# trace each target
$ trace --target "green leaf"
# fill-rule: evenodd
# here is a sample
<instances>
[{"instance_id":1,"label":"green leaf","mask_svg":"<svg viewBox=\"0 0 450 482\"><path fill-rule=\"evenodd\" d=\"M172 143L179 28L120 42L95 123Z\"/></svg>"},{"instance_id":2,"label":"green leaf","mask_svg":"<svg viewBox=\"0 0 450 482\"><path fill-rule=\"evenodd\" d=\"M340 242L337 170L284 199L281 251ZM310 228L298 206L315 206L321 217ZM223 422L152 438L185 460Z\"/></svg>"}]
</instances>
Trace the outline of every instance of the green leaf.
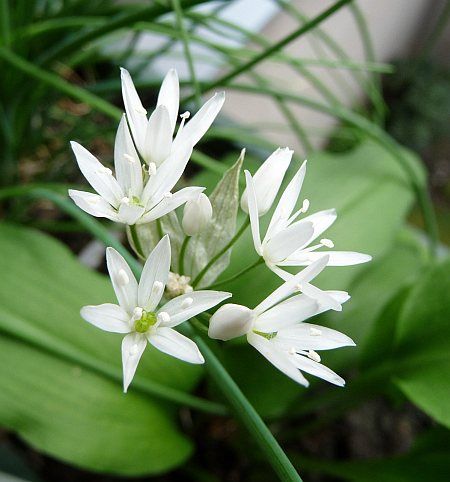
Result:
<instances>
[{"instance_id":1,"label":"green leaf","mask_svg":"<svg viewBox=\"0 0 450 482\"><path fill-rule=\"evenodd\" d=\"M239 177L243 161L243 155L228 169L210 196L213 212L213 216L208 226L200 233L189 241L185 263L186 273L193 277L197 276L210 260L226 246L233 236L236 230L236 221L239 203ZM228 251L215 262L208 270L200 283L199 287L208 286L225 270L229 263L231 253Z\"/></svg>"},{"instance_id":2,"label":"green leaf","mask_svg":"<svg viewBox=\"0 0 450 482\"><path fill-rule=\"evenodd\" d=\"M424 273L420 280L412 290L398 320L396 336L396 351L395 358L402 370L392 374L396 383L407 397L438 422L450 428L450 325L449 321L450 309L450 258Z\"/></svg>"},{"instance_id":3,"label":"green leaf","mask_svg":"<svg viewBox=\"0 0 450 482\"><path fill-rule=\"evenodd\" d=\"M304 468L347 480L357 482L422 482L426 481L441 482L447 482L450 471L450 436L448 432L434 429L420 437L409 453L387 458L341 462L325 460L310 460L299 457L299 462Z\"/></svg>"},{"instance_id":4,"label":"green leaf","mask_svg":"<svg viewBox=\"0 0 450 482\"><path fill-rule=\"evenodd\" d=\"M164 387L186 391L193 388L201 372L197 367L183 363L150 348L144 354L129 393L124 396L121 386L113 376L121 373L120 336L100 331L82 320L78 312L83 305L116 301L108 279L83 267L62 244L38 232L2 224L0 228L1 274L0 284L0 423L43 452L89 470L131 475L161 473L183 463L192 451L192 444L177 429L171 405L143 394L139 387L152 382Z\"/></svg>"}]
</instances>

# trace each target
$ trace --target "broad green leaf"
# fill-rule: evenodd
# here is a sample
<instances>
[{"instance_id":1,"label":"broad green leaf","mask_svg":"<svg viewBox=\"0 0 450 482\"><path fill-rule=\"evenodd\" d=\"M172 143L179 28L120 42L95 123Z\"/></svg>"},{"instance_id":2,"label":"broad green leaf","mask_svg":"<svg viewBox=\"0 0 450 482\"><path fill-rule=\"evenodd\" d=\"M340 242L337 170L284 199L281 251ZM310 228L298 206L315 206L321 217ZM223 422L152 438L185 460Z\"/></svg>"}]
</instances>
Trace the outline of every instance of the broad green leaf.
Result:
<instances>
[{"instance_id":1,"label":"broad green leaf","mask_svg":"<svg viewBox=\"0 0 450 482\"><path fill-rule=\"evenodd\" d=\"M190 442L178 431L170 405L143 394L135 388L140 382L152 382L182 390L191 390L196 383L201 372L199 368L176 360L151 348L146 350L138 367L135 386L131 385L129 393L124 396L120 384L101 374L105 368L121 374L120 350L121 336L100 331L82 320L78 312L83 305L115 301L109 279L81 266L69 250L55 240L36 231L2 224L0 228L0 333L1 370L0 383L0 424L16 432L38 449L76 465L92 470L132 475L158 473L169 470L183 462L193 449Z\"/></svg>"},{"instance_id":2,"label":"broad green leaf","mask_svg":"<svg viewBox=\"0 0 450 482\"><path fill-rule=\"evenodd\" d=\"M234 165L227 171L219 182L210 196L210 200L213 208L213 216L211 221L204 231L193 237L190 241L188 247L185 265L186 271L191 277L195 277L204 267L220 250L224 248L234 235L236 230L236 220L239 203L239 177L244 156L240 156ZM210 268L203 278L199 286L208 286L225 270L229 263L230 257L230 252L228 251Z\"/></svg>"},{"instance_id":3,"label":"broad green leaf","mask_svg":"<svg viewBox=\"0 0 450 482\"><path fill-rule=\"evenodd\" d=\"M396 349L394 361L398 361L399 369L393 371L394 380L407 397L433 418L445 426L450 427L450 299L450 258L424 273L418 283L412 289L398 320L396 334Z\"/></svg>"},{"instance_id":4,"label":"broad green leaf","mask_svg":"<svg viewBox=\"0 0 450 482\"><path fill-rule=\"evenodd\" d=\"M303 460L300 456L298 462L300 467L332 476L344 480L359 482L447 482L450 471L450 439L448 431L432 430L431 432L421 436L409 453L393 457L367 460L360 460L341 462L325 460Z\"/></svg>"}]
</instances>

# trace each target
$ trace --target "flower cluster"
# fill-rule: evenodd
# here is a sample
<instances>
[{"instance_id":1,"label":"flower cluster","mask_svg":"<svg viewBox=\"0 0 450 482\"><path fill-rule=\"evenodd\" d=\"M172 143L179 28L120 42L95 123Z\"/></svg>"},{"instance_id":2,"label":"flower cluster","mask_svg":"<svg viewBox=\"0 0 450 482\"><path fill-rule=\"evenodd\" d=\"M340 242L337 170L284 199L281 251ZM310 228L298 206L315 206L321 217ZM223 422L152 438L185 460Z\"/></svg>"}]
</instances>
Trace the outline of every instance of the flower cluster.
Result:
<instances>
[{"instance_id":1,"label":"flower cluster","mask_svg":"<svg viewBox=\"0 0 450 482\"><path fill-rule=\"evenodd\" d=\"M262 240L260 232L260 218L271 210L292 160L293 151L286 148L276 149L253 175L245 171L246 187L241 197L241 209L248 214L255 250L267 267L283 280L282 285L253 309L241 305L225 304L211 315L208 311L230 297L231 293L196 287L209 270L214 270L213 280L226 268L226 261L233 243L243 230L234 235L237 206L226 192L220 200L221 208L230 202L228 221L221 220L202 187L189 186L173 192L185 169L194 147L212 124L224 103L224 93L214 94L190 120L188 111L183 114L176 130L179 107L179 83L176 71L171 69L163 80L155 109L148 118L129 73L121 68L122 92L126 111L119 124L114 147L114 171L104 166L80 144L71 142L79 168L96 193L70 190L69 195L77 205L87 213L127 225L134 234L132 245L140 257L146 258L139 282L125 260L114 248L107 248L106 254L108 270L118 303L82 307L81 314L86 321L103 330L123 334L122 353L124 392L128 389L147 344L169 355L190 363L203 363L204 359L195 343L175 329L182 323L203 313L210 318L208 333L211 338L226 340L242 336L278 369L297 382L307 386L303 371L342 387L344 380L322 364L317 351L354 345L352 340L341 332L305 322L310 318L329 309L339 311L350 296L344 291L323 291L310 282L327 266L353 265L370 261L370 256L354 252L332 250L334 243L321 235L336 221L336 212L332 209L305 216L311 203L305 198L297 208L306 171L306 160L291 179L278 201ZM184 265L187 251L194 260L202 260L200 272L185 272ZM214 245L224 236L232 240L221 250ZM184 212L180 223L175 211L183 204ZM136 247L136 241L147 248L145 257ZM147 229L146 235L141 237L139 229ZM236 165L239 175L242 156ZM291 273L292 268L303 267L296 273Z\"/></svg>"}]
</instances>

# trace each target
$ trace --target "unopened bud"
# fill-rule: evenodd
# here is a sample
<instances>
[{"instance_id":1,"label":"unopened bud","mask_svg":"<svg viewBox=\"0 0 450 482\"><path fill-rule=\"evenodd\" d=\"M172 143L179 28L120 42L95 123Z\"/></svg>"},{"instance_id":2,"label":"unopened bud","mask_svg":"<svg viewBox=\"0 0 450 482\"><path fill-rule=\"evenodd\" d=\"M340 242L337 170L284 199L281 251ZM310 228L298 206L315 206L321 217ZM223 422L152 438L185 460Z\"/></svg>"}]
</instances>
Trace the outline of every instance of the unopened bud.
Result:
<instances>
[{"instance_id":1,"label":"unopened bud","mask_svg":"<svg viewBox=\"0 0 450 482\"><path fill-rule=\"evenodd\" d=\"M209 337L225 341L244 335L250 330L253 319L253 311L245 306L234 304L226 304L217 310L215 314L211 318L208 333Z\"/></svg>"},{"instance_id":2,"label":"unopened bud","mask_svg":"<svg viewBox=\"0 0 450 482\"><path fill-rule=\"evenodd\" d=\"M182 223L183 229L187 236L192 236L202 231L210 221L212 217L212 207L208 198L205 194L201 193L197 198L187 201L184 207L184 211Z\"/></svg>"}]
</instances>

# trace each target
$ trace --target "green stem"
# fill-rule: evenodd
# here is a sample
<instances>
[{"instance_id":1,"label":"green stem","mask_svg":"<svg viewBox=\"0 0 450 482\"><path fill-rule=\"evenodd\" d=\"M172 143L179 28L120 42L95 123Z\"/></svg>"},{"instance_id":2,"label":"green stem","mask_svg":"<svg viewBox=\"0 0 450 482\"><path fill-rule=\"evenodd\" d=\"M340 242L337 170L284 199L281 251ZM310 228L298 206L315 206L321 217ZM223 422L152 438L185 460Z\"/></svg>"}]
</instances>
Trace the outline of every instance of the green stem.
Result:
<instances>
[{"instance_id":1,"label":"green stem","mask_svg":"<svg viewBox=\"0 0 450 482\"><path fill-rule=\"evenodd\" d=\"M132 225L130 226L129 227L131 236L134 246L136 253L140 258L144 259L146 258L139 238L137 231L136 225Z\"/></svg>"},{"instance_id":2,"label":"green stem","mask_svg":"<svg viewBox=\"0 0 450 482\"><path fill-rule=\"evenodd\" d=\"M190 236L185 236L180 250L179 259L179 274L182 275L184 274L184 263L186 250L189 242L191 238Z\"/></svg>"},{"instance_id":3,"label":"green stem","mask_svg":"<svg viewBox=\"0 0 450 482\"><path fill-rule=\"evenodd\" d=\"M214 256L200 272L197 276L192 283L193 289L197 286L209 269L229 250L240 237L249 225L251 220L247 217L241 227L231 240Z\"/></svg>"},{"instance_id":4,"label":"green stem","mask_svg":"<svg viewBox=\"0 0 450 482\"><path fill-rule=\"evenodd\" d=\"M201 91L207 91L219 86L226 85L233 79L243 73L248 71L256 65L298 38L314 28L337 11L352 1L353 0L339 0L339 1L311 20L278 42L247 62L242 64L227 74L207 84ZM185 102L191 100L193 96L192 95L183 101Z\"/></svg>"},{"instance_id":5,"label":"green stem","mask_svg":"<svg viewBox=\"0 0 450 482\"><path fill-rule=\"evenodd\" d=\"M182 39L184 50L185 55L189 70L192 84L194 88L194 93L196 104L197 109L200 109L201 105L201 92L200 88L195 72L195 68L189 45L189 36L185 28L184 24L183 11L181 6L179 0L172 0L173 9L174 9L177 21L178 27L180 31Z\"/></svg>"},{"instance_id":6,"label":"green stem","mask_svg":"<svg viewBox=\"0 0 450 482\"><path fill-rule=\"evenodd\" d=\"M9 0L0 0L0 39L1 43L7 47L10 45L11 37L10 19L9 8Z\"/></svg>"},{"instance_id":7,"label":"green stem","mask_svg":"<svg viewBox=\"0 0 450 482\"><path fill-rule=\"evenodd\" d=\"M265 262L263 258L258 258L255 262L248 266L244 268L230 277L213 284L203 289L209 290L207 289L215 289L220 286L231 282L239 278L246 273Z\"/></svg>"},{"instance_id":8,"label":"green stem","mask_svg":"<svg viewBox=\"0 0 450 482\"><path fill-rule=\"evenodd\" d=\"M247 399L206 342L201 335L195 333L190 325L186 324L186 331L196 343L201 351L206 361L206 369L214 379L218 387L230 404L232 410L236 418L245 426L276 473L281 481L286 482L301 482L302 480L300 476L270 431L254 408Z\"/></svg>"},{"instance_id":9,"label":"green stem","mask_svg":"<svg viewBox=\"0 0 450 482\"><path fill-rule=\"evenodd\" d=\"M70 96L77 100L81 101L106 114L116 120L120 120L122 114L120 109L99 97L80 87L71 84L57 75L51 72L43 70L32 63L17 55L5 48L0 47L0 58L24 73L42 82L55 88L61 92Z\"/></svg>"},{"instance_id":10,"label":"green stem","mask_svg":"<svg viewBox=\"0 0 450 482\"><path fill-rule=\"evenodd\" d=\"M159 217L156 221L157 232L158 234L159 239L162 239L164 235L164 233L162 227L161 219Z\"/></svg>"}]
</instances>

